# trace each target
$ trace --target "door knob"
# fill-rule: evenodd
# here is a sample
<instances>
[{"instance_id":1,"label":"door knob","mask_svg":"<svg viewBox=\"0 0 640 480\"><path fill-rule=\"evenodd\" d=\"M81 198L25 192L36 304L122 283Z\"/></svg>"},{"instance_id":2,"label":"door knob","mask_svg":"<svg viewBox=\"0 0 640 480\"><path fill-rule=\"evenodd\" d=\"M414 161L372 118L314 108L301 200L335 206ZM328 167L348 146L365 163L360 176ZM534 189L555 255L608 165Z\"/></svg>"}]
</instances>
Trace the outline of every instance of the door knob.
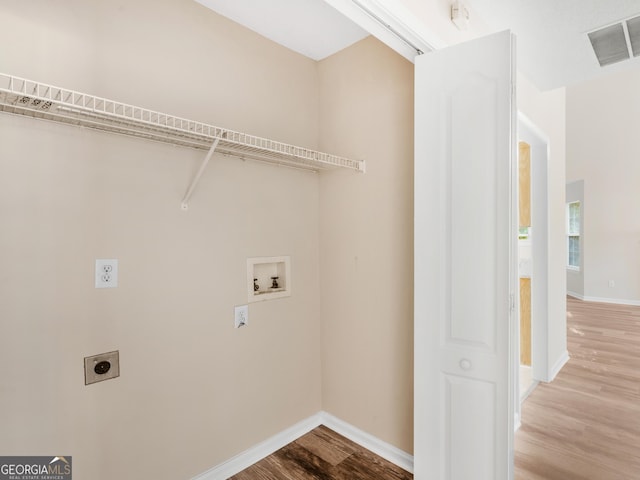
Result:
<instances>
[{"instance_id":1,"label":"door knob","mask_svg":"<svg viewBox=\"0 0 640 480\"><path fill-rule=\"evenodd\" d=\"M472 363L470 360L466 359L462 359L459 363L461 369L465 371L469 371L472 367Z\"/></svg>"}]
</instances>

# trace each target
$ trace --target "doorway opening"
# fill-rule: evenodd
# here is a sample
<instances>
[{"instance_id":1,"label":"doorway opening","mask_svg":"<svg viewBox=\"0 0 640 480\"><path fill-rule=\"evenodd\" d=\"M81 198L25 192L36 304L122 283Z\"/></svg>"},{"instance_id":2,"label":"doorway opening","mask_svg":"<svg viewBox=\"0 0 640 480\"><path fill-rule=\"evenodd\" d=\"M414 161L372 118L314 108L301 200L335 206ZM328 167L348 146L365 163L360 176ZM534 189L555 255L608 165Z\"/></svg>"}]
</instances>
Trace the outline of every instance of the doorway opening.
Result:
<instances>
[{"instance_id":1,"label":"doorway opening","mask_svg":"<svg viewBox=\"0 0 640 480\"><path fill-rule=\"evenodd\" d=\"M518 389L516 396L519 400L516 407L518 417L521 403L535 388L539 381L547 381L548 377L547 343L548 321L548 194L547 181L549 150L549 143L546 135L525 116L519 112L518 119L519 208L520 212L518 250L518 273L520 285L520 297L519 343L518 370L519 380L516 384Z\"/></svg>"}]
</instances>

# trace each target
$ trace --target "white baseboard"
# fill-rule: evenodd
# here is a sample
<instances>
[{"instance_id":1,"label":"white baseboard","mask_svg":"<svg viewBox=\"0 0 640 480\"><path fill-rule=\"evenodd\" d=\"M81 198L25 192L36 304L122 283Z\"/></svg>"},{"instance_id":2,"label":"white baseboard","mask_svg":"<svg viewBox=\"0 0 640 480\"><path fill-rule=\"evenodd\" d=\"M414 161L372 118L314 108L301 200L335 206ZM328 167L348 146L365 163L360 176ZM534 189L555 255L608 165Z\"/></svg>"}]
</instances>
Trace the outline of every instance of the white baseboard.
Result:
<instances>
[{"instance_id":1,"label":"white baseboard","mask_svg":"<svg viewBox=\"0 0 640 480\"><path fill-rule=\"evenodd\" d=\"M636 306L640 306L640 300L620 299L597 297L586 296L573 292L567 291L567 295L578 299L583 301L601 303L605 303L623 305Z\"/></svg>"},{"instance_id":2,"label":"white baseboard","mask_svg":"<svg viewBox=\"0 0 640 480\"><path fill-rule=\"evenodd\" d=\"M304 420L241 453L217 466L193 478L192 480L224 480L240 472L302 436L320 425L320 414L318 413Z\"/></svg>"},{"instance_id":3,"label":"white baseboard","mask_svg":"<svg viewBox=\"0 0 640 480\"><path fill-rule=\"evenodd\" d=\"M535 389L538 386L539 382L538 380L533 380L526 391L523 393L521 393L520 402L522 403Z\"/></svg>"},{"instance_id":4,"label":"white baseboard","mask_svg":"<svg viewBox=\"0 0 640 480\"><path fill-rule=\"evenodd\" d=\"M322 424L361 446L369 450L392 463L402 468L410 473L413 473L413 456L396 447L377 438L363 431L352 425L345 422L330 414L325 412L320 412Z\"/></svg>"},{"instance_id":5,"label":"white baseboard","mask_svg":"<svg viewBox=\"0 0 640 480\"><path fill-rule=\"evenodd\" d=\"M565 350L552 367L549 373L549 378L547 382L553 381L557 375L564 366L570 359L569 352Z\"/></svg>"},{"instance_id":6,"label":"white baseboard","mask_svg":"<svg viewBox=\"0 0 640 480\"><path fill-rule=\"evenodd\" d=\"M575 292L570 291L566 291L567 295L580 300L584 300L584 296Z\"/></svg>"},{"instance_id":7,"label":"white baseboard","mask_svg":"<svg viewBox=\"0 0 640 480\"><path fill-rule=\"evenodd\" d=\"M321 411L226 461L219 465L193 478L192 480L225 480L245 469L312 430L320 425L324 425L354 442L413 474L413 456L339 419L328 413Z\"/></svg>"},{"instance_id":8,"label":"white baseboard","mask_svg":"<svg viewBox=\"0 0 640 480\"><path fill-rule=\"evenodd\" d=\"M582 300L590 302L606 303L635 306L640 306L640 301L636 300L624 299L617 299L597 297L589 297L585 296Z\"/></svg>"}]
</instances>

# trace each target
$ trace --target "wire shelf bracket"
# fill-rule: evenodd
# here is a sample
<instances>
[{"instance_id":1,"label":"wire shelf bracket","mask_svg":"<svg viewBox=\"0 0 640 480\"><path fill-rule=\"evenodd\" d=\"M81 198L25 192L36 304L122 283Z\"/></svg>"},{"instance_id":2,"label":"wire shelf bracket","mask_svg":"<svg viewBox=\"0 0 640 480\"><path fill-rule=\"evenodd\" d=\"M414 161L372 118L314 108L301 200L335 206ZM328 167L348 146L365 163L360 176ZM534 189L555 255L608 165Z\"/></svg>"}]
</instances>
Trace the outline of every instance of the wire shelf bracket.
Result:
<instances>
[{"instance_id":1,"label":"wire shelf bracket","mask_svg":"<svg viewBox=\"0 0 640 480\"><path fill-rule=\"evenodd\" d=\"M184 196L180 207L184 210L188 210L188 202L196 187L208 164L219 143L220 139L216 138L213 143L203 161L199 169L188 188L188 189Z\"/></svg>"},{"instance_id":2,"label":"wire shelf bracket","mask_svg":"<svg viewBox=\"0 0 640 480\"><path fill-rule=\"evenodd\" d=\"M95 96L5 74L0 73L0 112L25 116L141 138L209 151L181 202L182 209L187 209L189 200L214 152L262 162L314 171L342 168L365 173L365 161L351 159L287 144L194 121Z\"/></svg>"}]
</instances>

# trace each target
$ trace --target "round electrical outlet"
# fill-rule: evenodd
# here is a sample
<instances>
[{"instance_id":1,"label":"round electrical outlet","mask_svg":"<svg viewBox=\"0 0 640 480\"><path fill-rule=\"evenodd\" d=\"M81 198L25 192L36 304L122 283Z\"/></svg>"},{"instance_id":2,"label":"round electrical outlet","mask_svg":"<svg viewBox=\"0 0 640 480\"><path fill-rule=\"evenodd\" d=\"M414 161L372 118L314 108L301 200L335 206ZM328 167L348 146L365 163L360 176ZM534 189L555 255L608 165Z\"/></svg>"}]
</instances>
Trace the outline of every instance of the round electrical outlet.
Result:
<instances>
[{"instance_id":1,"label":"round electrical outlet","mask_svg":"<svg viewBox=\"0 0 640 480\"><path fill-rule=\"evenodd\" d=\"M109 371L111 367L111 363L107 361L100 361L95 365L94 370L95 373L101 375L105 374Z\"/></svg>"}]
</instances>

